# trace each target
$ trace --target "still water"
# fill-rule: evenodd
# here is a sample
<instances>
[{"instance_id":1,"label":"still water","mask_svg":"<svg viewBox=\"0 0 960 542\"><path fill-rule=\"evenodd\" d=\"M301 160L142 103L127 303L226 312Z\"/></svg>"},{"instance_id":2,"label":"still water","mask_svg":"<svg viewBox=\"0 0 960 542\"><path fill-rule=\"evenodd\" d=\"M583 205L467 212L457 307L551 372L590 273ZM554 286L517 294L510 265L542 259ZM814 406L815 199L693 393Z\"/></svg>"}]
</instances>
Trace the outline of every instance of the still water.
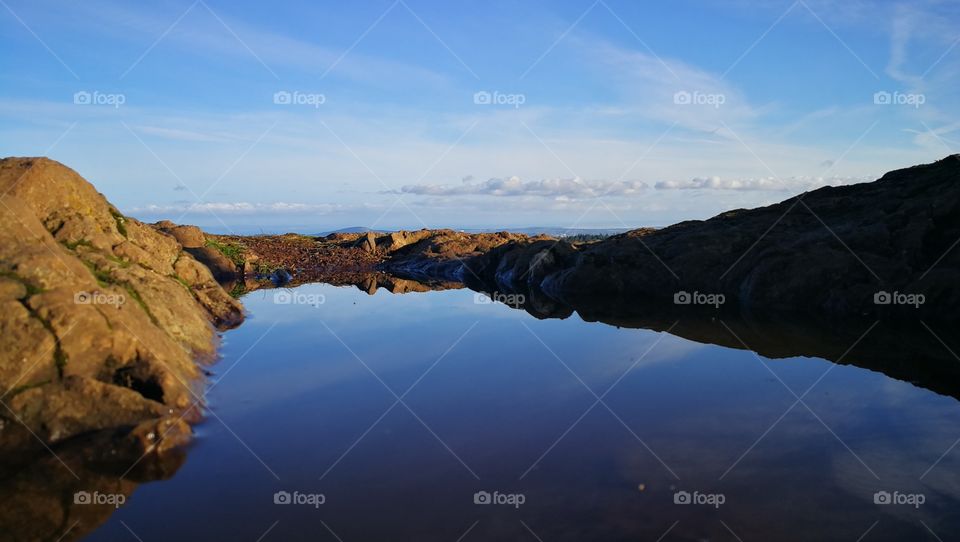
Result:
<instances>
[{"instance_id":1,"label":"still water","mask_svg":"<svg viewBox=\"0 0 960 542\"><path fill-rule=\"evenodd\" d=\"M208 393L209 412L177 473L168 480L141 485L90 540L332 540L527 541L596 540L950 540L960 531L960 409L958 400L866 369L805 357L769 360L750 351L703 344L664 333L585 322L578 317L542 320L500 304L480 304L468 289L398 295L316 284L285 291L256 291L242 299L251 316L243 326L227 333Z\"/></svg>"}]
</instances>

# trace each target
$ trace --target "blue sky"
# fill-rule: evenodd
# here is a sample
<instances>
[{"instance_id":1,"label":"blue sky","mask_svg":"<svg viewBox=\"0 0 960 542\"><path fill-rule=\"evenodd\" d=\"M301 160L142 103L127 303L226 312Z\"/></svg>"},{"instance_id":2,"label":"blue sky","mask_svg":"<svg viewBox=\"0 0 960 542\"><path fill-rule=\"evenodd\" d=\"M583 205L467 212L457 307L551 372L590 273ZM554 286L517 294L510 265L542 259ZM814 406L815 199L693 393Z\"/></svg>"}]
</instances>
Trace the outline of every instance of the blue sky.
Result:
<instances>
[{"instance_id":1,"label":"blue sky","mask_svg":"<svg viewBox=\"0 0 960 542\"><path fill-rule=\"evenodd\" d=\"M48 155L76 169L125 212L144 220L173 219L223 231L323 230L351 226L387 228L563 226L568 227L634 227L705 218L730 208L764 205L817 186L869 181L892 169L935 160L960 150L960 5L949 2L698 1L652 2L605 0L502 2L375 1L359 2L261 2L176 0L151 2L1 0L0 43L2 50L0 141L4 155Z\"/></svg>"}]
</instances>

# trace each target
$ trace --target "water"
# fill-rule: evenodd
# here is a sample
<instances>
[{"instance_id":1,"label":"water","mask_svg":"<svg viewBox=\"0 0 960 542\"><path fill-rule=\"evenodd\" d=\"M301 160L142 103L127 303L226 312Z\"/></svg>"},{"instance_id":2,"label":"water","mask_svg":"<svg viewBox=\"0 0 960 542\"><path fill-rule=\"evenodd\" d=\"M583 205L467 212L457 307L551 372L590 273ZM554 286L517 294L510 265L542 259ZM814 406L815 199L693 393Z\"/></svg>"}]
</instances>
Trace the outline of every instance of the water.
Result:
<instances>
[{"instance_id":1,"label":"water","mask_svg":"<svg viewBox=\"0 0 960 542\"><path fill-rule=\"evenodd\" d=\"M960 435L960 405L957 400L867 369L806 357L768 360L751 352L695 342L665 333L585 322L578 318L541 320L499 304L476 304L472 291L456 290L400 295L315 284L296 288L293 299L317 304L275 304L275 291L252 292L243 300L252 317L238 329L227 333L209 393L210 413L173 478L140 486L90 540L440 540L746 540L948 540L960 533L960 447L951 449ZM275 504L275 493L323 494L323 504ZM923 504L876 504L874 495L882 490L899 499L922 498ZM508 504L474 504L480 491L487 491ZM683 504L686 493L705 504Z\"/></svg>"}]
</instances>

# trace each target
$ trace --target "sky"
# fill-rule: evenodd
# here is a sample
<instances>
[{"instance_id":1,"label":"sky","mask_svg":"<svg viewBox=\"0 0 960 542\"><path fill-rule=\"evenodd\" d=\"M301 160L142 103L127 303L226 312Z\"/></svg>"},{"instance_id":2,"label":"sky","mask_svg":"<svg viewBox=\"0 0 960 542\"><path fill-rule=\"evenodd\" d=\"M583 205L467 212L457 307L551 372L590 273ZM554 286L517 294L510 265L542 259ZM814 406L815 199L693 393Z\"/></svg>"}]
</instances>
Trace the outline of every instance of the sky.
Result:
<instances>
[{"instance_id":1,"label":"sky","mask_svg":"<svg viewBox=\"0 0 960 542\"><path fill-rule=\"evenodd\" d=\"M556 227L629 228L708 218L728 209L767 205L816 187L871 181L890 170L930 162L960 151L960 3L944 1L696 1L548 0L482 2L406 0L257 2L214 0L100 1L0 0L0 146L3 156L49 156L77 170L124 213L146 221L168 219L221 232L324 231L359 225L376 229Z\"/></svg>"}]
</instances>

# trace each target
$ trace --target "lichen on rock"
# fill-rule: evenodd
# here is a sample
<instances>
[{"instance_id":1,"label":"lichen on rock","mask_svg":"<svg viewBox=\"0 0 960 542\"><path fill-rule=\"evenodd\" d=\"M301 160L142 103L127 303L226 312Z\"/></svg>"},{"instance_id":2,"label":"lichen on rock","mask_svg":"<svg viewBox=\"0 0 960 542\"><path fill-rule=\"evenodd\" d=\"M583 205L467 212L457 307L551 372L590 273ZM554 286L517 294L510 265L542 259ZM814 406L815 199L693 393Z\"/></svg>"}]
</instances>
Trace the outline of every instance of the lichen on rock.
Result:
<instances>
[{"instance_id":1,"label":"lichen on rock","mask_svg":"<svg viewBox=\"0 0 960 542\"><path fill-rule=\"evenodd\" d=\"M75 171L47 158L9 158L0 160L0 314L0 385L1 417L10 421L3 426L22 425L46 443L55 443L90 431L155 423L162 417L191 415L199 401L201 372L196 361L214 358L218 331L237 325L243 318L241 305L218 285L209 270L187 253L176 237L124 216Z\"/></svg>"}]
</instances>

